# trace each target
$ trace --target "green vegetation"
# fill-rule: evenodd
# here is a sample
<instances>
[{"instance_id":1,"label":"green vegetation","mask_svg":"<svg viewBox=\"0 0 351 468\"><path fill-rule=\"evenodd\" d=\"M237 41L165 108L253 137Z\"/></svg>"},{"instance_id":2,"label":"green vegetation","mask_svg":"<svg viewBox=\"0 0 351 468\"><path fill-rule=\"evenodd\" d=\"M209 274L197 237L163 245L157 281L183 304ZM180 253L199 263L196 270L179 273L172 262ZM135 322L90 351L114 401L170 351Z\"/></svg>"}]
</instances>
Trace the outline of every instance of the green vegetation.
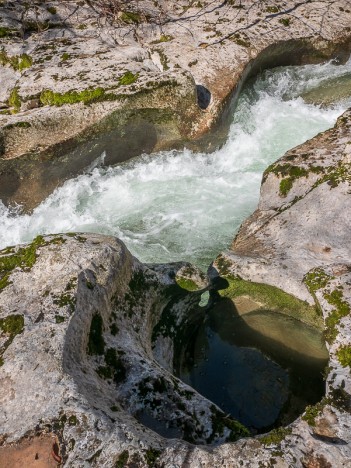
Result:
<instances>
[{"instance_id":1,"label":"green vegetation","mask_svg":"<svg viewBox=\"0 0 351 468\"><path fill-rule=\"evenodd\" d=\"M279 12L279 8L275 6L270 6L266 8L266 12L271 13L277 13Z\"/></svg>"},{"instance_id":2,"label":"green vegetation","mask_svg":"<svg viewBox=\"0 0 351 468\"><path fill-rule=\"evenodd\" d=\"M159 39L151 42L151 44L156 44L161 43L168 42L174 39L175 38L171 35L166 35L162 34Z\"/></svg>"},{"instance_id":3,"label":"green vegetation","mask_svg":"<svg viewBox=\"0 0 351 468\"><path fill-rule=\"evenodd\" d=\"M55 318L56 323L59 324L64 322L65 321L65 317L64 317L60 315L56 315Z\"/></svg>"},{"instance_id":4,"label":"green vegetation","mask_svg":"<svg viewBox=\"0 0 351 468\"><path fill-rule=\"evenodd\" d=\"M324 272L325 271L321 268L315 268L309 272L304 276L303 281L308 288L310 292L315 292L320 289L324 288L333 277Z\"/></svg>"},{"instance_id":5,"label":"green vegetation","mask_svg":"<svg viewBox=\"0 0 351 468\"><path fill-rule=\"evenodd\" d=\"M134 12L128 11L123 11L120 17L121 21L122 21L127 24L138 24L141 22L141 18L139 14Z\"/></svg>"},{"instance_id":6,"label":"green vegetation","mask_svg":"<svg viewBox=\"0 0 351 468\"><path fill-rule=\"evenodd\" d=\"M69 60L71 56L66 52L64 52L61 56L61 60L64 61L65 61Z\"/></svg>"},{"instance_id":7,"label":"green vegetation","mask_svg":"<svg viewBox=\"0 0 351 468\"><path fill-rule=\"evenodd\" d=\"M211 443L214 439L217 436L221 437L224 433L225 429L230 429L230 433L226 440L227 441L235 441L242 437L246 437L250 436L250 431L246 427L236 420L225 416L225 414L217 409L213 404L211 410L212 432L210 436L207 440L207 443Z\"/></svg>"},{"instance_id":8,"label":"green vegetation","mask_svg":"<svg viewBox=\"0 0 351 468\"><path fill-rule=\"evenodd\" d=\"M191 279L183 277L176 277L176 283L182 288L188 291L194 291L199 289L198 285Z\"/></svg>"},{"instance_id":9,"label":"green vegetation","mask_svg":"<svg viewBox=\"0 0 351 468\"><path fill-rule=\"evenodd\" d=\"M75 415L71 415L68 419L68 424L72 426L76 426L78 422L78 420L76 416Z\"/></svg>"},{"instance_id":10,"label":"green vegetation","mask_svg":"<svg viewBox=\"0 0 351 468\"><path fill-rule=\"evenodd\" d=\"M285 178L280 181L279 191L281 196L286 197L288 193L291 189L293 185L293 179L291 178Z\"/></svg>"},{"instance_id":11,"label":"green vegetation","mask_svg":"<svg viewBox=\"0 0 351 468\"><path fill-rule=\"evenodd\" d=\"M250 42L246 39L248 38L242 38L239 34L235 34L235 35L231 37L231 40L237 44L243 47L250 47Z\"/></svg>"},{"instance_id":12,"label":"green vegetation","mask_svg":"<svg viewBox=\"0 0 351 468\"><path fill-rule=\"evenodd\" d=\"M343 345L345 346L341 346L337 351L337 357L340 363L343 367L347 367L347 366L351 368L351 346L349 345Z\"/></svg>"},{"instance_id":13,"label":"green vegetation","mask_svg":"<svg viewBox=\"0 0 351 468\"><path fill-rule=\"evenodd\" d=\"M351 398L350 394L343 389L341 385L340 387L336 388L330 388L328 399L333 406L337 408L341 411L347 412L351 414Z\"/></svg>"},{"instance_id":14,"label":"green vegetation","mask_svg":"<svg viewBox=\"0 0 351 468\"><path fill-rule=\"evenodd\" d=\"M227 260L224 256L220 255L216 258L215 262L219 272L221 276L228 276L231 274L230 269L231 264L229 260Z\"/></svg>"},{"instance_id":15,"label":"green vegetation","mask_svg":"<svg viewBox=\"0 0 351 468\"><path fill-rule=\"evenodd\" d=\"M158 459L161 453L161 451L151 448L147 450L145 454L145 459L148 467L155 467L156 460Z\"/></svg>"},{"instance_id":16,"label":"green vegetation","mask_svg":"<svg viewBox=\"0 0 351 468\"><path fill-rule=\"evenodd\" d=\"M30 128L31 126L32 125L28 122L24 121L20 121L12 124L9 124L5 126L6 129L17 128Z\"/></svg>"},{"instance_id":17,"label":"green vegetation","mask_svg":"<svg viewBox=\"0 0 351 468\"><path fill-rule=\"evenodd\" d=\"M330 293L325 293L324 297L327 301L327 302L335 307L326 319L325 322L326 329L325 330L325 337L328 342L331 343L334 341L337 335L337 326L342 318L346 316L350 313L350 306L347 302L343 300L343 293L339 290L335 290Z\"/></svg>"},{"instance_id":18,"label":"green vegetation","mask_svg":"<svg viewBox=\"0 0 351 468\"><path fill-rule=\"evenodd\" d=\"M283 18L279 19L279 22L285 26L288 27L290 24L290 19L288 18Z\"/></svg>"},{"instance_id":19,"label":"green vegetation","mask_svg":"<svg viewBox=\"0 0 351 468\"><path fill-rule=\"evenodd\" d=\"M75 91L67 91L66 93L62 93L54 92L50 90L45 90L41 93L40 98L40 102L44 105L58 106L58 107L62 106L66 104L73 104L81 102L85 104L89 104L94 102L98 102L104 100L108 100L111 95L107 95L103 88L98 88L94 89L90 88L79 92Z\"/></svg>"},{"instance_id":20,"label":"green vegetation","mask_svg":"<svg viewBox=\"0 0 351 468\"><path fill-rule=\"evenodd\" d=\"M88 355L104 355L105 343L103 336L103 321L101 315L97 313L95 313L92 318L91 324L88 341Z\"/></svg>"},{"instance_id":21,"label":"green vegetation","mask_svg":"<svg viewBox=\"0 0 351 468\"><path fill-rule=\"evenodd\" d=\"M21 101L20 97L18 93L18 87L14 87L10 93L10 95L8 101L9 106L13 107L15 113L19 112L19 111L21 107Z\"/></svg>"},{"instance_id":22,"label":"green vegetation","mask_svg":"<svg viewBox=\"0 0 351 468\"><path fill-rule=\"evenodd\" d=\"M273 173L279 177L283 178L280 183L280 196L286 197L292 187L295 180L302 177L308 177L310 172L317 173L323 172L325 170L319 166L311 166L307 169L287 163L283 164L279 164L274 163L268 167L265 171L263 175L263 182L268 176L268 174Z\"/></svg>"},{"instance_id":23,"label":"green vegetation","mask_svg":"<svg viewBox=\"0 0 351 468\"><path fill-rule=\"evenodd\" d=\"M11 340L12 341L14 337L18 334L22 333L24 326L24 319L23 315L11 315L3 319L0 319L0 330L5 333L9 335Z\"/></svg>"},{"instance_id":24,"label":"green vegetation","mask_svg":"<svg viewBox=\"0 0 351 468\"><path fill-rule=\"evenodd\" d=\"M127 463L129 458L129 454L128 450L124 450L119 456L115 463L115 468L124 468L126 464Z\"/></svg>"},{"instance_id":25,"label":"green vegetation","mask_svg":"<svg viewBox=\"0 0 351 468\"><path fill-rule=\"evenodd\" d=\"M0 27L0 38L11 37L13 32L12 30L6 27Z\"/></svg>"},{"instance_id":26,"label":"green vegetation","mask_svg":"<svg viewBox=\"0 0 351 468\"><path fill-rule=\"evenodd\" d=\"M0 335L4 334L8 336L6 340L0 349L0 368L4 362L2 357L4 353L15 337L17 335L23 332L24 326L24 319L23 315L17 315L12 315L5 317L7 318L0 319L0 331L1 331Z\"/></svg>"},{"instance_id":27,"label":"green vegetation","mask_svg":"<svg viewBox=\"0 0 351 468\"><path fill-rule=\"evenodd\" d=\"M265 309L275 310L293 317L305 323L322 328L323 324L322 319L318 314L315 306L311 306L306 302L300 300L276 287L261 283L257 283L243 280L238 277L226 277L229 283L229 288L220 291L220 295L233 299L240 296L249 296L256 302L261 303Z\"/></svg>"},{"instance_id":28,"label":"green vegetation","mask_svg":"<svg viewBox=\"0 0 351 468\"><path fill-rule=\"evenodd\" d=\"M0 51L0 64L3 66L9 65L15 70L20 72L27 68L31 67L33 62L32 57L24 53L18 56L11 56L7 55L7 53L3 47Z\"/></svg>"},{"instance_id":29,"label":"green vegetation","mask_svg":"<svg viewBox=\"0 0 351 468\"><path fill-rule=\"evenodd\" d=\"M315 183L312 188L312 189L316 187L325 182L327 182L330 187L333 188L337 187L341 182L351 182L351 164L347 164L339 162L337 166L332 166L327 169L325 174L319 179Z\"/></svg>"},{"instance_id":30,"label":"green vegetation","mask_svg":"<svg viewBox=\"0 0 351 468\"><path fill-rule=\"evenodd\" d=\"M292 430L290 428L278 427L280 428L273 429L271 432L264 436L259 439L260 443L266 446L271 445L277 445L281 443L287 436L291 434Z\"/></svg>"},{"instance_id":31,"label":"green vegetation","mask_svg":"<svg viewBox=\"0 0 351 468\"><path fill-rule=\"evenodd\" d=\"M165 71L169 70L170 66L169 68L168 62L169 60L167 56L163 51L162 49L157 49L157 51L159 55L162 66Z\"/></svg>"},{"instance_id":32,"label":"green vegetation","mask_svg":"<svg viewBox=\"0 0 351 468\"><path fill-rule=\"evenodd\" d=\"M71 294L67 293L63 293L58 297L53 300L54 301L52 302L60 307L70 306L69 307L72 313L73 312L75 308L76 301L75 297Z\"/></svg>"},{"instance_id":33,"label":"green vegetation","mask_svg":"<svg viewBox=\"0 0 351 468\"><path fill-rule=\"evenodd\" d=\"M118 84L121 86L126 86L132 84L137 81L138 77L139 77L139 73L134 74L130 71L128 71L120 77L118 81Z\"/></svg>"},{"instance_id":34,"label":"green vegetation","mask_svg":"<svg viewBox=\"0 0 351 468\"><path fill-rule=\"evenodd\" d=\"M316 422L315 423L316 418L320 415L326 405L330 403L330 402L329 398L325 397L322 400L315 405L307 406L303 415L302 418L305 421L311 426L315 426Z\"/></svg>"},{"instance_id":35,"label":"green vegetation","mask_svg":"<svg viewBox=\"0 0 351 468\"><path fill-rule=\"evenodd\" d=\"M16 252L9 255L4 255L0 252L0 291L10 284L9 279L12 272L16 267L20 268L24 271L29 271L35 263L37 256L36 252L37 248L47 244L46 243L42 236L37 236L32 243L25 247L19 248Z\"/></svg>"},{"instance_id":36,"label":"green vegetation","mask_svg":"<svg viewBox=\"0 0 351 468\"><path fill-rule=\"evenodd\" d=\"M112 371L109 367L105 366L99 366L96 371L99 376L104 379L112 379Z\"/></svg>"}]
</instances>

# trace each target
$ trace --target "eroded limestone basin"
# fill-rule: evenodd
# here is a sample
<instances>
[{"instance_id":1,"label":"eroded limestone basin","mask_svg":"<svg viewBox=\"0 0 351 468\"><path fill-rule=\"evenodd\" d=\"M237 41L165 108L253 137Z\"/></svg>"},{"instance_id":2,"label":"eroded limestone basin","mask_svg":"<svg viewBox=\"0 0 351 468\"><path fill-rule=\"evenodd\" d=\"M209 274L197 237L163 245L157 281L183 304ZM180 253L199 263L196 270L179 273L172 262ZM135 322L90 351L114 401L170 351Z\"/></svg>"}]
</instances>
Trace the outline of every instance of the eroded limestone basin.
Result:
<instances>
[{"instance_id":1,"label":"eroded limestone basin","mask_svg":"<svg viewBox=\"0 0 351 468\"><path fill-rule=\"evenodd\" d=\"M196 327L186 346L186 350L180 368L180 378L219 406L224 411L240 421L254 433L265 432L271 428L289 424L301 414L307 405L314 404L320 400L326 391L322 373L328 361L328 353L320 330L284 313L260 308L252 309L253 302L242 307L239 300L238 308L230 298L223 298L207 311L202 322Z\"/></svg>"}]
</instances>

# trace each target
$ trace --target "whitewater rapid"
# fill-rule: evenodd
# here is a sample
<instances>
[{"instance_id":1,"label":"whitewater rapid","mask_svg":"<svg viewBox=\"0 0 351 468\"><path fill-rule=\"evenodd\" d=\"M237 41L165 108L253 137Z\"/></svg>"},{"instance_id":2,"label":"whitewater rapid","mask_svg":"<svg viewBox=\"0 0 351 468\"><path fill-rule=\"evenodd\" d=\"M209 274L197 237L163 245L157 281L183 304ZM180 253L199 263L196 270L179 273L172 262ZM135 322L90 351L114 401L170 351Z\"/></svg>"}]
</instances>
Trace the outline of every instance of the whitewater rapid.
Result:
<instances>
[{"instance_id":1,"label":"whitewater rapid","mask_svg":"<svg viewBox=\"0 0 351 468\"><path fill-rule=\"evenodd\" d=\"M0 248L32 240L38 234L70 232L96 232L115 235L124 241L133 254L144 262L163 262L187 260L205 269L221 250L227 248L243 220L254 210L257 205L262 174L266 167L283 155L286 151L334 125L337 118L351 103L350 97L327 107L306 103L301 96L318 88L323 89L331 79L351 77L351 59L346 65L337 66L332 63L299 67L285 67L264 72L241 93L233 118L227 141L223 147L210 154L194 153L188 150L160 152L152 155L144 155L114 167L99 166L86 173L66 182L56 190L30 214L22 214L18 208L6 208L0 201Z\"/></svg>"}]
</instances>

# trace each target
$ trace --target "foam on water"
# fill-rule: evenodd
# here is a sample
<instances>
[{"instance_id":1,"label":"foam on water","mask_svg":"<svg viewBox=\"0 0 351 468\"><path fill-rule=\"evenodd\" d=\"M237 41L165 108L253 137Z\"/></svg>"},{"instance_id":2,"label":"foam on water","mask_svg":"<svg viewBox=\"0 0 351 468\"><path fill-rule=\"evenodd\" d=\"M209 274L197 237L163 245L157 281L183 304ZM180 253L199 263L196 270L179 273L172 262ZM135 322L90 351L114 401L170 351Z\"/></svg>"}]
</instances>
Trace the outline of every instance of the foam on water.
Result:
<instances>
[{"instance_id":1,"label":"foam on water","mask_svg":"<svg viewBox=\"0 0 351 468\"><path fill-rule=\"evenodd\" d=\"M255 208L258 200L261 177L264 169L288 150L332 126L340 114L351 105L351 99L345 100L327 108L305 103L300 95L316 88L323 90L324 83L333 78L351 75L351 59L346 65L338 66L331 63L300 67L287 67L266 71L245 89L240 96L226 144L220 149L211 154L193 153L189 150L162 152L150 156L146 155L114 167L91 167L89 172L66 182L35 209L31 215L24 215L14 208L8 209L0 201L0 247L29 241L37 235L72 231L99 232L118 236L139 259L145 262L167 262L177 260L187 260L205 268L221 250L228 246L241 223Z\"/></svg>"}]
</instances>

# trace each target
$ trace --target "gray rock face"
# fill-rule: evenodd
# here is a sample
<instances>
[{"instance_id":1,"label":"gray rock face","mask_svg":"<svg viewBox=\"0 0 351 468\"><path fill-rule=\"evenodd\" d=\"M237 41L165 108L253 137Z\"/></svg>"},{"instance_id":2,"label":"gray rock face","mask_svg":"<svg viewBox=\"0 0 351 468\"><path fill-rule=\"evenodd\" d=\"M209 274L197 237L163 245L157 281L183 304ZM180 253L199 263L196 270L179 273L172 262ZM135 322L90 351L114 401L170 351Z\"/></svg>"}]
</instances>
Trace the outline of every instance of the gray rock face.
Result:
<instances>
[{"instance_id":1,"label":"gray rock face","mask_svg":"<svg viewBox=\"0 0 351 468\"><path fill-rule=\"evenodd\" d=\"M182 338L196 318L188 312L196 309L202 292L208 287L203 277L187 264L146 266L139 263L116 238L94 235L60 235L37 238L32 244L5 249L0 254L0 465L26 444L32 446L44 435L55 436L52 459L70 467L94 466L237 467L351 467L351 349L350 318L351 297L350 224L350 111L340 118L335 128L290 151L265 172L258 210L243 224L230 250L222 254L215 264L221 273L276 286L312 304L315 300L323 316L330 358L325 398L289 426L258 437L249 437L244 427L174 376L174 369ZM2 116L2 152L12 159L32 149L38 154L57 143L77 137L107 117L109 131L121 127L115 112L127 109L166 109L179 104L178 125L170 124L170 134L178 139L189 121L180 119L190 98L194 104L187 115L193 121L186 134L199 135L211 125L241 77L266 64L287 60L300 48L299 61L317 60L349 49L349 2L275 2L274 6L242 2L243 9L231 2L189 7L185 2L159 2L171 19L161 29L146 23L133 27L96 26L97 16L89 5L75 12L76 3L50 2L58 10L53 14L41 4L38 15L53 15L58 27L39 30L20 42L14 34L21 31L17 6L8 2L2 12L4 27L14 31L3 40L7 56L38 53L29 67L18 70L1 58L1 100L7 101L15 87L20 98L19 113ZM114 86L128 71L136 78L134 90L119 82L109 93L123 92L123 99L37 107L41 93L47 89L61 94ZM209 107L201 113L195 106L195 81L213 93ZM157 86L145 97L142 92L155 78ZM56 43L55 54L39 47ZM183 285L196 283L200 289L190 292ZM53 137L46 136L47 128L60 129ZM269 46L270 58L259 53ZM15 111L16 92L10 100ZM309 41L289 42L309 36Z\"/></svg>"},{"instance_id":2,"label":"gray rock face","mask_svg":"<svg viewBox=\"0 0 351 468\"><path fill-rule=\"evenodd\" d=\"M7 249L1 252L0 328L1 366L1 433L0 460L10 456L9 450L20 450L21 443L34 444L40 434L56 434L57 456L65 466L113 466L122 461L128 466L244 466L261 466L274 458L278 466L314 466L315 459L327 466L347 466L351 456L350 422L349 323L351 266L343 264L334 265L310 273L306 281L320 303L326 324L336 305L340 313L330 332L330 361L327 398L288 428L257 439L248 438L244 428L226 416L210 402L172 375L176 334L189 320L189 311L199 299L201 292L189 293L175 284L176 271L184 271L184 264L147 268L132 257L120 241L114 238L90 234L39 237L30 245ZM194 446L178 438L184 437L195 442L214 442L223 444L212 447ZM234 444L223 441L241 436L247 436Z\"/></svg>"},{"instance_id":3,"label":"gray rock face","mask_svg":"<svg viewBox=\"0 0 351 468\"><path fill-rule=\"evenodd\" d=\"M350 110L339 118L334 128L291 150L264 172L258 209L242 225L229 251L224 253L224 258L230 262L230 271L252 281L264 282L281 288L299 298L313 303L313 299L302 282L304 275L312 268L336 262L351 261L349 238L351 223L349 214L351 209L350 191L351 149L350 141L351 129Z\"/></svg>"},{"instance_id":4,"label":"gray rock face","mask_svg":"<svg viewBox=\"0 0 351 468\"><path fill-rule=\"evenodd\" d=\"M39 238L28 246L7 249L1 253L0 325L2 408L0 415L2 440L8 444L39 431L51 431L57 434L61 443L61 457L68 466L79 466L96 458L97 466L113 466L120 453L126 450L140 458L142 465L153 452L165 448L167 441L146 427L151 427L166 438L182 437L198 443L221 442L249 433L244 427L224 414L220 409L172 375L176 340L191 309L199 300L201 292L190 294L175 283L176 272L190 271L190 266L181 263L152 269L145 267L132 257L121 242L114 238L95 235L63 235ZM191 266L196 281L197 270ZM217 429L216 422L221 422L221 429Z\"/></svg>"},{"instance_id":5,"label":"gray rock face","mask_svg":"<svg viewBox=\"0 0 351 468\"><path fill-rule=\"evenodd\" d=\"M221 119L225 125L228 105L248 76L263 68L276 65L316 62L333 57L344 60L350 55L350 11L348 1L322 2L275 1L273 6L249 1L231 2L214 1L209 3L183 1L131 2L129 9L138 8L138 17L128 16L128 11L113 17L107 16L92 2L40 2L32 6L22 0L17 2L4 2L0 15L2 50L0 57L0 161L0 198L9 203L18 202L30 210L51 192L62 180L81 171L105 150L108 164L198 138ZM34 190L25 183L33 173L36 182ZM61 154L67 155L59 160L59 169L54 165ZM195 145L208 145L205 140ZM39 182L45 176L46 185ZM218 141L224 138L219 131ZM127 138L133 132L133 139Z\"/></svg>"}]
</instances>

